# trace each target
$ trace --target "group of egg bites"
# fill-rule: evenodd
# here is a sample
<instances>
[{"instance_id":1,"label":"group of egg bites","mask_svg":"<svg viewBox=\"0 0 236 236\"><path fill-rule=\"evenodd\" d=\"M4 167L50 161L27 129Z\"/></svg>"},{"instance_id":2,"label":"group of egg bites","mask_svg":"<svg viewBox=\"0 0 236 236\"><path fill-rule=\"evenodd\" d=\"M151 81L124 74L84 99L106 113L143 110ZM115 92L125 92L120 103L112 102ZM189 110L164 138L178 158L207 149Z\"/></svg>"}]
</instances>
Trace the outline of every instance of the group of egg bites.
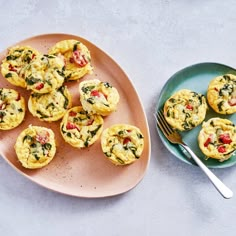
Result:
<instances>
[{"instance_id":1,"label":"group of egg bites","mask_svg":"<svg viewBox=\"0 0 236 236\"><path fill-rule=\"evenodd\" d=\"M201 129L198 136L198 141L200 149L207 158L212 158L217 159L222 162L230 158L236 149L236 128L232 121L228 119L223 119L218 117L214 117L206 121L204 121L208 108L207 102L213 110L217 113L226 115L236 113L236 76L232 74L225 74L212 79L208 86L206 99L205 96L196 92L187 89L183 89L173 94L164 104L164 115L167 122L175 129L181 131L188 131L199 125L203 122Z\"/></svg>"},{"instance_id":2,"label":"group of egg bites","mask_svg":"<svg viewBox=\"0 0 236 236\"><path fill-rule=\"evenodd\" d=\"M100 136L103 130L103 116L106 116L116 110L119 99L119 94L116 88L107 82L102 82L96 79L84 81L79 84L79 89L81 106L72 107L72 96L64 83L66 81L78 80L87 74L92 74L93 70L90 53L87 47L82 43L76 40L65 40L57 43L49 50L48 54L42 55L36 50L28 46L17 46L10 48L6 57L2 62L1 67L2 74L11 84L31 90L31 94L28 101L28 107L32 115L43 121L50 122L62 119L60 129L63 139L72 146L78 148L84 148L93 144ZM56 151L56 145L54 133L51 129L44 127L30 125L27 129L23 130L16 140L15 149L18 158L24 167L32 169L40 168L48 164L54 158ZM120 124L105 130L101 140L102 148L107 158L117 165L123 165L132 163L140 157L143 147L143 136L138 128L133 126ZM26 110L24 98L15 90L2 88L0 91L0 129L5 130L15 128L23 121ZM121 136L115 139L108 156L108 148L106 140L111 136L107 134L109 130L118 129L121 131L129 130L129 135ZM116 146L120 144L123 145L125 151L116 153ZM137 136L142 137L137 141L133 134L138 132Z\"/></svg>"}]
</instances>

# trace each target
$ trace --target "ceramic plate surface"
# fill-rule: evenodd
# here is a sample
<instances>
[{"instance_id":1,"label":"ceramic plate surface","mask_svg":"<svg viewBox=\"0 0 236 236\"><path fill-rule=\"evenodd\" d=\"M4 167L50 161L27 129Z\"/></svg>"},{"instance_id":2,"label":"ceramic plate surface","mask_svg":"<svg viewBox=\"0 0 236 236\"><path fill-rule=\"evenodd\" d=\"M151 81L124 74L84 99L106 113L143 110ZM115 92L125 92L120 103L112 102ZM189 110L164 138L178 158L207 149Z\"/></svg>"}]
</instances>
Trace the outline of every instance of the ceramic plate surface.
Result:
<instances>
[{"instance_id":1,"label":"ceramic plate surface","mask_svg":"<svg viewBox=\"0 0 236 236\"><path fill-rule=\"evenodd\" d=\"M236 70L228 66L216 63L199 63L201 64L196 64L183 69L173 75L166 83L163 88L161 92L158 100L156 109L160 109L163 108L165 102L172 94L181 89L189 89L196 92L200 93L206 96L208 85L209 83L214 77L228 73L236 74ZM210 159L206 160L206 158L199 148L197 138L198 138L198 134L201 128L201 124L190 131L181 132L181 137L182 135L184 141L207 166L211 168L222 168L231 166L236 163L236 157L235 153L229 160L222 162L217 161L219 160ZM196 164L179 145L174 145L169 142L164 136L158 128L157 129L158 133L162 141L169 151L178 158L183 161L189 164ZM230 115L221 115L216 113L209 107L205 120L215 117L225 118L230 120L236 125L236 114Z\"/></svg>"},{"instance_id":2,"label":"ceramic plate surface","mask_svg":"<svg viewBox=\"0 0 236 236\"><path fill-rule=\"evenodd\" d=\"M3 158L20 173L36 183L49 189L72 196L93 198L110 196L123 193L131 189L141 181L148 167L150 156L150 136L146 117L139 97L133 85L127 76L117 63L104 52L96 46L83 38L72 35L62 34L49 34L32 37L17 43L14 45L28 45L38 50L42 53L46 53L50 47L59 41L67 39L75 39L80 41L86 45L90 50L94 69L93 75L87 75L79 81L74 81L66 83L73 96L73 106L80 105L78 89L79 82L90 79L96 79L109 82L119 91L120 97L120 101L117 110L104 119L104 129L114 124L121 123L126 123L134 125L140 128L144 136L145 146L143 153L139 160L128 166L114 166L104 155L101 149L100 140L90 147L80 150L73 147L65 143L60 133L59 128L60 121L49 123L41 121L34 117L27 111L25 119L23 123L15 129L8 131L0 131L0 153ZM31 124L38 125L50 128L55 132L57 144L57 152L55 157L51 163L42 169L34 170L30 170L23 168L17 159L14 149L16 139L20 132ZM12 88L20 92L28 102L30 92L18 87L13 86L9 83L0 74L0 87ZM7 51L5 50L0 55L0 62L4 59Z\"/></svg>"}]
</instances>

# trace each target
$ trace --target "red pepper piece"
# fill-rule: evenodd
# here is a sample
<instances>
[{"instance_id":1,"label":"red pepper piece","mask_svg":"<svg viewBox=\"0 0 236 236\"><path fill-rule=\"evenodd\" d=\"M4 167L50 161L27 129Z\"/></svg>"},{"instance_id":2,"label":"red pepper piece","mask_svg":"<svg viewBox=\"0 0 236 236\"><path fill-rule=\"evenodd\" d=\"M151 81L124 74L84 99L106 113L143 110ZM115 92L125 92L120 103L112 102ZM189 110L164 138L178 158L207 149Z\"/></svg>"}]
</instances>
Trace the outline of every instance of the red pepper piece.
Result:
<instances>
[{"instance_id":1,"label":"red pepper piece","mask_svg":"<svg viewBox=\"0 0 236 236\"><path fill-rule=\"evenodd\" d=\"M44 86L44 84L43 83L39 83L36 87L37 90L41 90Z\"/></svg>"},{"instance_id":2,"label":"red pepper piece","mask_svg":"<svg viewBox=\"0 0 236 236\"><path fill-rule=\"evenodd\" d=\"M43 132L45 131L41 132L40 133L36 135L36 141L40 142L42 145L43 145L49 141L49 133L47 131Z\"/></svg>"},{"instance_id":3,"label":"red pepper piece","mask_svg":"<svg viewBox=\"0 0 236 236\"><path fill-rule=\"evenodd\" d=\"M127 137L127 139L126 137L123 141L123 145L127 144L127 143L131 142L131 139Z\"/></svg>"},{"instance_id":4,"label":"red pepper piece","mask_svg":"<svg viewBox=\"0 0 236 236\"><path fill-rule=\"evenodd\" d=\"M100 94L98 90L92 90L91 92L91 96L98 97L100 97Z\"/></svg>"},{"instance_id":5,"label":"red pepper piece","mask_svg":"<svg viewBox=\"0 0 236 236\"><path fill-rule=\"evenodd\" d=\"M87 125L92 125L94 121L95 120L92 119L88 120Z\"/></svg>"},{"instance_id":6,"label":"red pepper piece","mask_svg":"<svg viewBox=\"0 0 236 236\"><path fill-rule=\"evenodd\" d=\"M220 134L219 137L220 142L224 143L225 144L230 144L232 141L229 134L227 133L223 134Z\"/></svg>"},{"instance_id":7,"label":"red pepper piece","mask_svg":"<svg viewBox=\"0 0 236 236\"><path fill-rule=\"evenodd\" d=\"M70 130L73 129L77 129L79 132L80 130L75 124L68 122L66 126L66 129Z\"/></svg>"},{"instance_id":8,"label":"red pepper piece","mask_svg":"<svg viewBox=\"0 0 236 236\"><path fill-rule=\"evenodd\" d=\"M72 123L68 122L66 126L66 129L75 129L76 127L76 125Z\"/></svg>"},{"instance_id":9,"label":"red pepper piece","mask_svg":"<svg viewBox=\"0 0 236 236\"><path fill-rule=\"evenodd\" d=\"M223 153L227 152L226 151L226 148L223 146L219 146L218 148L218 152Z\"/></svg>"},{"instance_id":10,"label":"red pepper piece","mask_svg":"<svg viewBox=\"0 0 236 236\"><path fill-rule=\"evenodd\" d=\"M193 110L193 106L191 104L187 104L186 107L188 110Z\"/></svg>"},{"instance_id":11,"label":"red pepper piece","mask_svg":"<svg viewBox=\"0 0 236 236\"><path fill-rule=\"evenodd\" d=\"M207 147L211 141L211 137L208 137L204 144L204 147Z\"/></svg>"},{"instance_id":12,"label":"red pepper piece","mask_svg":"<svg viewBox=\"0 0 236 236\"><path fill-rule=\"evenodd\" d=\"M69 60L70 63L74 63L74 61L73 57L70 57Z\"/></svg>"},{"instance_id":13,"label":"red pepper piece","mask_svg":"<svg viewBox=\"0 0 236 236\"><path fill-rule=\"evenodd\" d=\"M17 69L10 64L9 67L9 71L17 72Z\"/></svg>"},{"instance_id":14,"label":"red pepper piece","mask_svg":"<svg viewBox=\"0 0 236 236\"><path fill-rule=\"evenodd\" d=\"M81 67L83 67L87 65L88 63L88 62L83 54L80 54L82 53L78 50L77 50L73 52L73 59L75 63Z\"/></svg>"},{"instance_id":15,"label":"red pepper piece","mask_svg":"<svg viewBox=\"0 0 236 236\"><path fill-rule=\"evenodd\" d=\"M106 100L107 100L107 97L109 97L105 94L103 94Z\"/></svg>"}]
</instances>

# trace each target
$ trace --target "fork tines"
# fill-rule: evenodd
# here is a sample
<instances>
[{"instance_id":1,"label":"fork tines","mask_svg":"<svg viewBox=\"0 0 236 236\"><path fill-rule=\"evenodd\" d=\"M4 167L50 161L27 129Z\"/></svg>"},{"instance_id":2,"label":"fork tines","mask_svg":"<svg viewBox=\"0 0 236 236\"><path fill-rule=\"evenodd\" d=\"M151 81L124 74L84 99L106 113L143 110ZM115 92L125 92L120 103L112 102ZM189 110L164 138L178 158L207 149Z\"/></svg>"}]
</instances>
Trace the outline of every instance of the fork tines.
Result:
<instances>
[{"instance_id":1,"label":"fork tines","mask_svg":"<svg viewBox=\"0 0 236 236\"><path fill-rule=\"evenodd\" d=\"M163 111L164 110L160 110L156 112L157 122L158 127L162 130L162 132L167 134L168 135L169 135L174 132L173 130L167 122L164 116Z\"/></svg>"}]
</instances>

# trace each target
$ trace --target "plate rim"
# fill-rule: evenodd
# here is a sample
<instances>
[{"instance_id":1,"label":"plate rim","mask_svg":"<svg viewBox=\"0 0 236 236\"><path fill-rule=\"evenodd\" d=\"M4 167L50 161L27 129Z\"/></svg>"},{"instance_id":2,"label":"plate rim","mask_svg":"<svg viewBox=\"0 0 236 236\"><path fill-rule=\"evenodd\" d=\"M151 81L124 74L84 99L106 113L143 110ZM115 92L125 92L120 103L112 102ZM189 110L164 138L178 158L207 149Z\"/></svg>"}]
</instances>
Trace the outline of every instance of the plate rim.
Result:
<instances>
[{"instance_id":1,"label":"plate rim","mask_svg":"<svg viewBox=\"0 0 236 236\"><path fill-rule=\"evenodd\" d=\"M151 154L151 142L149 125L146 112L145 111L143 103L138 93L136 88L128 75L110 54L106 52L101 48L88 39L78 35L67 33L46 33L44 34L36 34L32 36L21 39L14 43L4 48L6 49L1 50L0 55L4 54L8 48L12 47L18 44L22 44L24 41L33 40L42 37L47 37L58 36L62 37L64 36L73 38L82 39L82 41L87 42L107 56L124 75L132 87L133 90L140 105L141 111L143 115L145 123L145 127L147 134L145 137L146 141L145 142L145 147L147 150L147 159L145 163L145 167L142 173L133 183L131 187L129 186L125 188L121 191L114 191L110 194L100 195L87 195L70 193L62 191L61 192L59 188L55 189L34 179L33 177L25 173L12 164L6 156L2 152L0 149L0 156L15 170L20 174L28 179L34 183L44 188L54 192L69 196L83 198L101 198L110 197L122 194L128 192L137 186L142 181L148 170L150 164Z\"/></svg>"}]
</instances>

